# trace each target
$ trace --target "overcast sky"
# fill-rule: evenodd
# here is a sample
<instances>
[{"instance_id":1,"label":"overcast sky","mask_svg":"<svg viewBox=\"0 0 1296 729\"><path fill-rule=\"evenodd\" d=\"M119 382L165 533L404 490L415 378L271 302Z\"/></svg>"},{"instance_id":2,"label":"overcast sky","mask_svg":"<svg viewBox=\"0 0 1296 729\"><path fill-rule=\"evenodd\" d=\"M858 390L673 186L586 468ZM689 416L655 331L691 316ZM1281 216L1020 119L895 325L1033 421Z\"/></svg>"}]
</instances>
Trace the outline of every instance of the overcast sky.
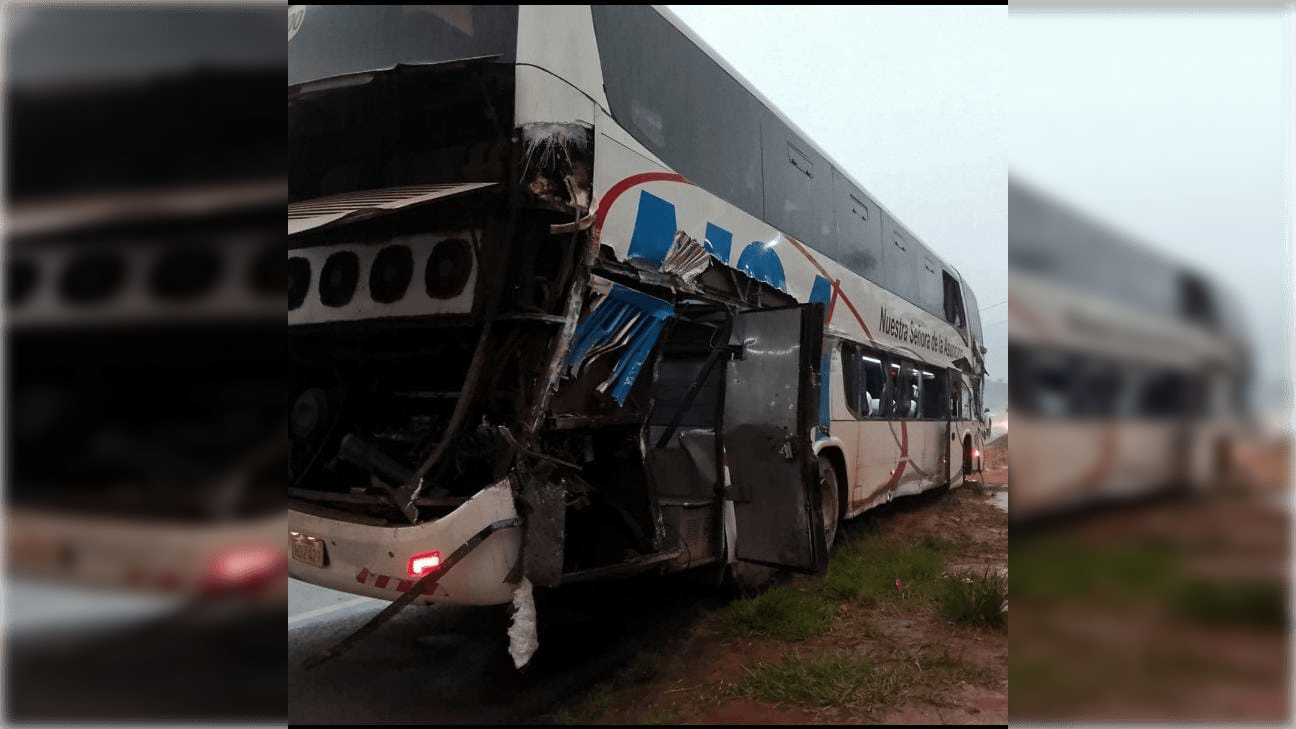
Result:
<instances>
[{"instance_id":1,"label":"overcast sky","mask_svg":"<svg viewBox=\"0 0 1296 729\"><path fill-rule=\"evenodd\" d=\"M1292 16L1277 8L1271 10L1049 11L1013 9L1008 17L1011 82L1006 114L1009 168L1048 191L1210 274L1234 291L1247 313L1263 382L1257 404L1265 408L1289 379L1287 365L1293 336L1290 315L1289 192Z\"/></svg>"},{"instance_id":2,"label":"overcast sky","mask_svg":"<svg viewBox=\"0 0 1296 729\"><path fill-rule=\"evenodd\" d=\"M746 5L738 12L731 7L669 6L671 10L894 215L970 282L979 304L988 350L987 367L993 379L1007 376L1007 243L1005 133L1007 7L839 7Z\"/></svg>"}]
</instances>

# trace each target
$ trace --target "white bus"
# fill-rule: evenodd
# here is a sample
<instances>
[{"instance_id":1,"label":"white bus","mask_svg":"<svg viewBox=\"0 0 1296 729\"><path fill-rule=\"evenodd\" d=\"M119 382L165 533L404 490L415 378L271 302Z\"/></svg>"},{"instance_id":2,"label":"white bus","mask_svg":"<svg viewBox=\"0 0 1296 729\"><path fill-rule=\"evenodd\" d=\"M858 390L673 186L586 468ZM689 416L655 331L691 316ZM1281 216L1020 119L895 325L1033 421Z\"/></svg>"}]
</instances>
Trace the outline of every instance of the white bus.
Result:
<instances>
[{"instance_id":1,"label":"white bus","mask_svg":"<svg viewBox=\"0 0 1296 729\"><path fill-rule=\"evenodd\" d=\"M809 572L823 570L839 521L898 496L959 483L981 468L983 347L977 304L967 284L665 9L647 6L294 6L289 9L289 331L297 381L290 455L290 575L307 582L388 600L527 605L532 586L747 562Z\"/></svg>"},{"instance_id":2,"label":"white bus","mask_svg":"<svg viewBox=\"0 0 1296 729\"><path fill-rule=\"evenodd\" d=\"M1250 427L1246 395L1252 371L1244 317L1226 292L1207 279L1020 181L1012 178L1009 189L1010 241L1010 397L1013 420L1011 519L1019 521L1114 499L1127 499L1177 487L1202 489L1219 482L1227 474L1230 448Z\"/></svg>"},{"instance_id":3,"label":"white bus","mask_svg":"<svg viewBox=\"0 0 1296 729\"><path fill-rule=\"evenodd\" d=\"M5 530L7 575L184 598L239 592L272 608L286 602L286 557L282 549L286 438L283 258L275 233L286 195L282 142L267 133L279 124L262 114L282 72L284 50L276 47L273 7L28 7L6 8L9 22L6 76L7 127L5 336L7 351ZM228 47L213 28L241 34L239 47Z\"/></svg>"}]
</instances>

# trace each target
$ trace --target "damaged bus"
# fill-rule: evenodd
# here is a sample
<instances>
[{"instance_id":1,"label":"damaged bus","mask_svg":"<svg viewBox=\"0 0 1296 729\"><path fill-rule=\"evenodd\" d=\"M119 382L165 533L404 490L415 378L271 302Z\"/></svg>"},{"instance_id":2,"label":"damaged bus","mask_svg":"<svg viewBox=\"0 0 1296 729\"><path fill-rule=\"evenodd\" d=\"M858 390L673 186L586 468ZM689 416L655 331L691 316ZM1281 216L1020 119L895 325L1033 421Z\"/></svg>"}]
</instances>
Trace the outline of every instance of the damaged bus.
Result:
<instances>
[{"instance_id":1,"label":"damaged bus","mask_svg":"<svg viewBox=\"0 0 1296 729\"><path fill-rule=\"evenodd\" d=\"M292 6L289 10L289 331L296 380L290 439L290 575L310 583L396 602L515 605L528 615L532 588L635 574L752 563L805 572L823 571L839 521L899 496L960 482L981 468L984 355L977 304L967 284L666 10L648 6ZM514 661L525 664L536 637L514 623Z\"/></svg>"},{"instance_id":2,"label":"damaged bus","mask_svg":"<svg viewBox=\"0 0 1296 729\"><path fill-rule=\"evenodd\" d=\"M1244 316L1234 299L1212 281L1071 208L1021 180L1009 178L1010 253L1010 407L1014 415L1012 520L1020 522L1100 503L1140 497L1175 488L1205 489L1227 476L1231 446L1252 430L1246 399L1252 370Z\"/></svg>"}]
</instances>

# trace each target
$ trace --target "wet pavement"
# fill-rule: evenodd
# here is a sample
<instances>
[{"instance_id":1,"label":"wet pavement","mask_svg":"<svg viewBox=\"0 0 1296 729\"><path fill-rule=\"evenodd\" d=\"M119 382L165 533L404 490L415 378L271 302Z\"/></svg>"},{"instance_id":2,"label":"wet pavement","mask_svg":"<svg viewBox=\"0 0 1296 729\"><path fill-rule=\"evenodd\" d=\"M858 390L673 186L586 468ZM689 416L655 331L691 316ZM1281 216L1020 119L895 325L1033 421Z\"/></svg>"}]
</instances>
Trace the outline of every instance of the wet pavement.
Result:
<instances>
[{"instance_id":1,"label":"wet pavement","mask_svg":"<svg viewBox=\"0 0 1296 729\"><path fill-rule=\"evenodd\" d=\"M350 635L387 604L290 580L288 651L288 723L536 723L561 708L644 650L655 650L684 634L704 610L722 604L721 592L674 578L647 578L572 586L553 593L537 593L541 646L530 666L518 673L507 653L508 606L478 607L448 605L410 606L346 652L308 671L302 664Z\"/></svg>"}]
</instances>

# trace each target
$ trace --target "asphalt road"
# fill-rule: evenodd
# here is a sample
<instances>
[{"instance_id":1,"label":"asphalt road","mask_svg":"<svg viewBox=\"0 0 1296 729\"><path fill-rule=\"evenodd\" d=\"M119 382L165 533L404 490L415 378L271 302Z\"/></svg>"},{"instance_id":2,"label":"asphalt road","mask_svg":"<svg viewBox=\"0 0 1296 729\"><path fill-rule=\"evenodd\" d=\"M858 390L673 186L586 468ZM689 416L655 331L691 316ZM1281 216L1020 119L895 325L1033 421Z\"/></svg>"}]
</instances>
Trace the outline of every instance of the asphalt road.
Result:
<instances>
[{"instance_id":1,"label":"asphalt road","mask_svg":"<svg viewBox=\"0 0 1296 729\"><path fill-rule=\"evenodd\" d=\"M722 593L678 579L640 579L571 586L556 593L539 594L540 650L523 673L516 672L507 653L508 607L410 606L349 651L307 671L302 662L331 647L367 621L387 604L290 581L289 595L288 695L290 723L538 723L644 650L652 650L685 633L704 607L717 605Z\"/></svg>"},{"instance_id":2,"label":"asphalt road","mask_svg":"<svg viewBox=\"0 0 1296 729\"><path fill-rule=\"evenodd\" d=\"M4 725L27 724L71 725L110 722L162 724L280 724L286 717L283 605L253 608L228 602L188 605L172 599L128 594L7 578L4 591L5 635Z\"/></svg>"}]
</instances>

